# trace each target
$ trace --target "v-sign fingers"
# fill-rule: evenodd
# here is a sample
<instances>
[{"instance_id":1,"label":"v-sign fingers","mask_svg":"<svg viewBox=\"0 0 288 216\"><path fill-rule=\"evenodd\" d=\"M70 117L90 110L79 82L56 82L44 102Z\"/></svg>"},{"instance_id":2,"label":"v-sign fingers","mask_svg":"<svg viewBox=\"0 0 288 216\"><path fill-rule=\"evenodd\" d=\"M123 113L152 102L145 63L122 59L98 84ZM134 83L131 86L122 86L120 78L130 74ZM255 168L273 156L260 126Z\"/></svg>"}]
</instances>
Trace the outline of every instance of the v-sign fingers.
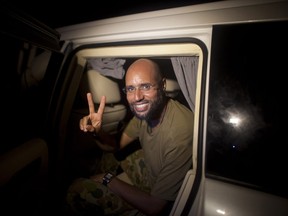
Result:
<instances>
[{"instance_id":1,"label":"v-sign fingers","mask_svg":"<svg viewBox=\"0 0 288 216\"><path fill-rule=\"evenodd\" d=\"M101 99L100 106L99 104L98 112L97 113L102 116L104 111L106 101L106 97L104 96L102 96Z\"/></svg>"},{"instance_id":2,"label":"v-sign fingers","mask_svg":"<svg viewBox=\"0 0 288 216\"><path fill-rule=\"evenodd\" d=\"M93 114L94 112L95 114L94 102L93 101L92 94L91 93L87 93L87 98L89 110L89 115Z\"/></svg>"}]
</instances>

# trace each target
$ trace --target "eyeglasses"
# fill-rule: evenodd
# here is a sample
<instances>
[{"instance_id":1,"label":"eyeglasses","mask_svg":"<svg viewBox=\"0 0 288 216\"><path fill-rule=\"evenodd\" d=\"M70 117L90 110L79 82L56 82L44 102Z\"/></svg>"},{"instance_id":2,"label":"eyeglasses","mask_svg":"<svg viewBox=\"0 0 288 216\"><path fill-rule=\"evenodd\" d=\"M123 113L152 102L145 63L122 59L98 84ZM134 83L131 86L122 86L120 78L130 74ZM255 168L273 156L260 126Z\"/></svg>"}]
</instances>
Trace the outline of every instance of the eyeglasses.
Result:
<instances>
[{"instance_id":1,"label":"eyeglasses","mask_svg":"<svg viewBox=\"0 0 288 216\"><path fill-rule=\"evenodd\" d=\"M125 94L130 94L135 93L136 89L138 89L142 92L146 92L146 93L152 90L153 87L157 85L157 84L144 83L144 84L139 85L138 87L132 86L127 86L122 89Z\"/></svg>"}]
</instances>

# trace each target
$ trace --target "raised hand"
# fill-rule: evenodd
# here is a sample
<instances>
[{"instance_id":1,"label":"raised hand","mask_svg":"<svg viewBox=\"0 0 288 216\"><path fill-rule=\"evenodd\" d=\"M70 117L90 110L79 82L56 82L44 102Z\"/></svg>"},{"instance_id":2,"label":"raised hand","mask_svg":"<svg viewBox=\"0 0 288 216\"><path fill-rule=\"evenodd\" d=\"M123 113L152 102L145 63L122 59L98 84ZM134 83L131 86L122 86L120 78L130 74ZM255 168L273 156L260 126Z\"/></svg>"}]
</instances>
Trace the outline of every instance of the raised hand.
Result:
<instances>
[{"instance_id":1,"label":"raised hand","mask_svg":"<svg viewBox=\"0 0 288 216\"><path fill-rule=\"evenodd\" d=\"M89 115L86 116L81 119L80 120L79 125L81 130L85 132L93 132L97 133L101 130L102 120L104 110L105 106L106 98L105 96L102 96L100 103L100 105L97 112L95 112L95 109L93 100L92 95L91 93L87 93L87 98L89 109Z\"/></svg>"}]
</instances>

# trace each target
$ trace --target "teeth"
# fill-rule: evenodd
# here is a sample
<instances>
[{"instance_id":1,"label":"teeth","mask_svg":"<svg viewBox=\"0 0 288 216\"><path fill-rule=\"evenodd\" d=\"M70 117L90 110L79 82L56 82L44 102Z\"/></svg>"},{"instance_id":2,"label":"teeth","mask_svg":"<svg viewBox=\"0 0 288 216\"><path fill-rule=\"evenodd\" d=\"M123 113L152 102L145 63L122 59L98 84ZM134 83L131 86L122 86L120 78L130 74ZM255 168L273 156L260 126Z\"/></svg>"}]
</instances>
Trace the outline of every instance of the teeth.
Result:
<instances>
[{"instance_id":1,"label":"teeth","mask_svg":"<svg viewBox=\"0 0 288 216\"><path fill-rule=\"evenodd\" d=\"M146 104L137 104L139 105L135 105L135 107L140 108L142 108L146 106Z\"/></svg>"}]
</instances>

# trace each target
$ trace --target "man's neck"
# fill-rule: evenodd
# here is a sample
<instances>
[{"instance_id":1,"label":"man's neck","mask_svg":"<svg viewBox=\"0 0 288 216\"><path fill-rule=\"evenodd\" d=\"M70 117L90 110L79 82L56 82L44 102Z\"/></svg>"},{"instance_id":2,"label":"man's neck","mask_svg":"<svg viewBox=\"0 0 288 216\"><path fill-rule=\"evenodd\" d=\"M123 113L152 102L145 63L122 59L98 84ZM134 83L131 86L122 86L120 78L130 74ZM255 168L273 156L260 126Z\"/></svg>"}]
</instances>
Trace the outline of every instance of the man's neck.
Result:
<instances>
[{"instance_id":1,"label":"man's neck","mask_svg":"<svg viewBox=\"0 0 288 216\"><path fill-rule=\"evenodd\" d=\"M166 101L161 113L159 117L151 120L147 122L150 127L153 128L159 125L163 120L166 110L167 105L167 101Z\"/></svg>"},{"instance_id":2,"label":"man's neck","mask_svg":"<svg viewBox=\"0 0 288 216\"><path fill-rule=\"evenodd\" d=\"M152 128L156 127L158 125L160 121L160 119L154 119L156 120L152 120L148 122L148 125Z\"/></svg>"}]
</instances>

